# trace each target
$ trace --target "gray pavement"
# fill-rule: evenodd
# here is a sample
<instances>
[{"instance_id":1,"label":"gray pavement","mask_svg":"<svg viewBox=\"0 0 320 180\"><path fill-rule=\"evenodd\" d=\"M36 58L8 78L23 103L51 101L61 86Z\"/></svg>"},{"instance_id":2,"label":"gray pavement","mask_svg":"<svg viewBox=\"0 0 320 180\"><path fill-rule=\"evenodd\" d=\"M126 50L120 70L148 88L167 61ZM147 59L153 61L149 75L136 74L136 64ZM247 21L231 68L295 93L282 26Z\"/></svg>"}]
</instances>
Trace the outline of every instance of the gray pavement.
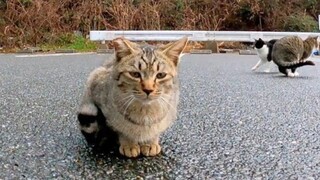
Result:
<instances>
[{"instance_id":1,"label":"gray pavement","mask_svg":"<svg viewBox=\"0 0 320 180\"><path fill-rule=\"evenodd\" d=\"M257 55L243 56L228 54L206 55L184 55L181 64L180 72L181 84L181 97L178 120L162 137L161 142L164 152L159 156L152 158L124 159L115 153L104 154L93 152L86 144L77 126L76 112L88 73L107 59L108 55L87 54L83 55L27 57L19 55L0 55L0 179L195 179L320 179L320 144L319 137L320 123L319 119L320 111L320 64L314 67L303 67L299 69L301 77L295 78L285 78L275 70L269 74L258 72L254 73L249 70L258 60Z\"/></svg>"}]
</instances>

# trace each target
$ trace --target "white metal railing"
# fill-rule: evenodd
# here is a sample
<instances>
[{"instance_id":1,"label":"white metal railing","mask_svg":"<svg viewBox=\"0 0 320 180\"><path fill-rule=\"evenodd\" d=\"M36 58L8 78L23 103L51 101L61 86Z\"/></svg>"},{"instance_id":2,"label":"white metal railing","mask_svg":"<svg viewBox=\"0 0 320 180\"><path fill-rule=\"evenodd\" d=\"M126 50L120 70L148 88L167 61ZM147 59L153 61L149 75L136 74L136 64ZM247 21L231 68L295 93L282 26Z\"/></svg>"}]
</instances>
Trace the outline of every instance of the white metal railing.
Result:
<instances>
[{"instance_id":1,"label":"white metal railing","mask_svg":"<svg viewBox=\"0 0 320 180\"><path fill-rule=\"evenodd\" d=\"M233 41L248 42L252 42L256 39L261 38L264 40L278 39L285 36L291 35L295 35L299 36L303 39L310 35L320 36L320 33L306 32L281 32L259 31L109 31L90 31L90 40L95 41L109 41L121 36L131 40L138 41L169 41L176 40L184 36L188 36L191 41Z\"/></svg>"}]
</instances>

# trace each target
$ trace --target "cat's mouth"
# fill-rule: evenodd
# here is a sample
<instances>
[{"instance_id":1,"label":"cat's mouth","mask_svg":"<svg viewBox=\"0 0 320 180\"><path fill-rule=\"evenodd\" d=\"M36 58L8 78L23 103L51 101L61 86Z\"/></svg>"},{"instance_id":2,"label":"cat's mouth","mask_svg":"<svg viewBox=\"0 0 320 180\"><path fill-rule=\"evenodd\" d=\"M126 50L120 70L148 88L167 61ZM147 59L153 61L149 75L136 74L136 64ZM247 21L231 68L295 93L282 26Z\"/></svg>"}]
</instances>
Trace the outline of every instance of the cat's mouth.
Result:
<instances>
[{"instance_id":1,"label":"cat's mouth","mask_svg":"<svg viewBox=\"0 0 320 180\"><path fill-rule=\"evenodd\" d=\"M146 95L143 99L142 97L142 101L149 102L150 102L157 99L157 97L153 96L149 96L151 95L147 96Z\"/></svg>"},{"instance_id":2,"label":"cat's mouth","mask_svg":"<svg viewBox=\"0 0 320 180\"><path fill-rule=\"evenodd\" d=\"M158 96L152 95L139 95L141 96L136 96L136 99L140 101L141 103L145 104L149 104L158 99Z\"/></svg>"}]
</instances>

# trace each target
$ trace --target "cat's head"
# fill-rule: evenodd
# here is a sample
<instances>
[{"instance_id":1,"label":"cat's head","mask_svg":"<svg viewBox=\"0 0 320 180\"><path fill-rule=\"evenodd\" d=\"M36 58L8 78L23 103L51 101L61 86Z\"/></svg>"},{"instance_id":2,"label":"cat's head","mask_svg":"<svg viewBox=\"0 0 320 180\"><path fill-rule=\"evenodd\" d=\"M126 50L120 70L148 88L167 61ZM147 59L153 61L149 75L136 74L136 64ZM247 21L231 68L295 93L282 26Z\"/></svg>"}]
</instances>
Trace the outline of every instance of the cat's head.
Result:
<instances>
[{"instance_id":1,"label":"cat's head","mask_svg":"<svg viewBox=\"0 0 320 180\"><path fill-rule=\"evenodd\" d=\"M312 46L313 50L319 50L319 36L308 36L307 39L304 40L307 42Z\"/></svg>"},{"instance_id":2,"label":"cat's head","mask_svg":"<svg viewBox=\"0 0 320 180\"><path fill-rule=\"evenodd\" d=\"M257 41L255 38L254 47L256 49L261 49L265 44L265 43L260 37Z\"/></svg>"},{"instance_id":3,"label":"cat's head","mask_svg":"<svg viewBox=\"0 0 320 180\"><path fill-rule=\"evenodd\" d=\"M119 91L119 95L123 98L130 97L143 103L147 103L157 99L169 97L177 87L177 75L180 56L188 41L187 36L177 41L166 44L167 45L157 46L145 45L141 46L124 38L120 37L113 41L115 49L115 59L113 71L113 76L116 81Z\"/></svg>"}]
</instances>

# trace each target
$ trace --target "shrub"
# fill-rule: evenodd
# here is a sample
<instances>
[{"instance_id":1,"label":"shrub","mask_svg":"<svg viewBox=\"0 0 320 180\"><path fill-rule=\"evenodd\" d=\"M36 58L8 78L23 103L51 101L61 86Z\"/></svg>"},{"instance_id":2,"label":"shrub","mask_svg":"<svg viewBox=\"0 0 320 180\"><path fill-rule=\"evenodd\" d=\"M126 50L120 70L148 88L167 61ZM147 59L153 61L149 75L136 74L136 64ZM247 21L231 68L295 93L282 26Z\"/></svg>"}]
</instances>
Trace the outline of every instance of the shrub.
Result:
<instances>
[{"instance_id":1,"label":"shrub","mask_svg":"<svg viewBox=\"0 0 320 180\"><path fill-rule=\"evenodd\" d=\"M274 1L250 0L163 0L89 0L9 0L0 0L0 45L11 47L23 47L27 45L35 46L45 44L66 44L70 39L68 36L74 31L79 31L86 35L92 30L192 30L256 30L279 31L317 31L318 28L316 20L320 11L320 0L278 0Z\"/></svg>"},{"instance_id":2,"label":"shrub","mask_svg":"<svg viewBox=\"0 0 320 180\"><path fill-rule=\"evenodd\" d=\"M306 15L295 14L295 15L288 16L288 17L284 19L283 28L285 31L302 32L314 32L318 31L318 25L317 21L315 21L313 17Z\"/></svg>"}]
</instances>

